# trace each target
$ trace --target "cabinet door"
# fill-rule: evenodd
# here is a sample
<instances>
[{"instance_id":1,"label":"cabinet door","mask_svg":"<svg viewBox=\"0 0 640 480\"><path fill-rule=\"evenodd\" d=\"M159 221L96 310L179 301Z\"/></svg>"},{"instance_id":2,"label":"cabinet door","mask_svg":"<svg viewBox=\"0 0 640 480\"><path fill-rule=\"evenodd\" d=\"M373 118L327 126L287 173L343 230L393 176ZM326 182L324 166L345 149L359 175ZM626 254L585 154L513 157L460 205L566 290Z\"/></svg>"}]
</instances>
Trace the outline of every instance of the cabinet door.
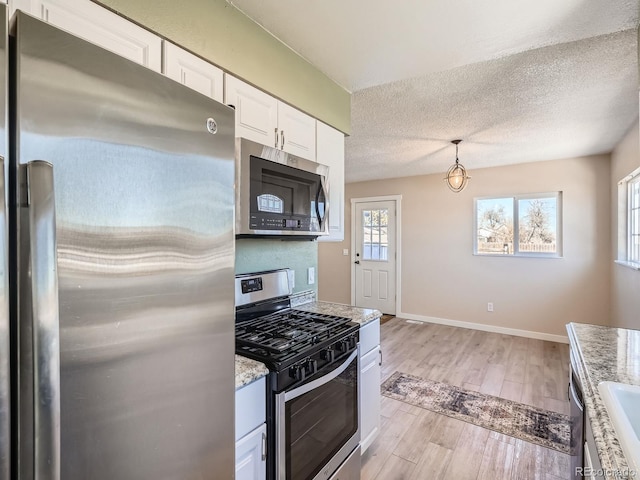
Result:
<instances>
[{"instance_id":1,"label":"cabinet door","mask_svg":"<svg viewBox=\"0 0 640 480\"><path fill-rule=\"evenodd\" d=\"M266 424L263 424L236 442L235 459L235 480L262 480L266 479Z\"/></svg>"},{"instance_id":2,"label":"cabinet door","mask_svg":"<svg viewBox=\"0 0 640 480\"><path fill-rule=\"evenodd\" d=\"M317 123L317 132L316 161L321 164L330 166L329 175L329 210L328 214L329 230L329 236L319 237L317 241L340 241L344 240L344 153L345 149L344 142L344 135L339 131L319 121Z\"/></svg>"},{"instance_id":3,"label":"cabinet door","mask_svg":"<svg viewBox=\"0 0 640 480\"><path fill-rule=\"evenodd\" d=\"M269 95L230 75L225 75L225 103L235 107L236 113L236 136L245 138L269 146L278 148L279 140L277 129L277 100Z\"/></svg>"},{"instance_id":4,"label":"cabinet door","mask_svg":"<svg viewBox=\"0 0 640 480\"><path fill-rule=\"evenodd\" d=\"M380 423L380 351L379 346L366 353L361 359L361 451L364 453L379 433Z\"/></svg>"},{"instance_id":5,"label":"cabinet door","mask_svg":"<svg viewBox=\"0 0 640 480\"><path fill-rule=\"evenodd\" d=\"M183 49L169 42L165 41L163 51L163 73L169 77L219 102L223 102L224 91L223 86L223 71L217 67Z\"/></svg>"},{"instance_id":6,"label":"cabinet door","mask_svg":"<svg viewBox=\"0 0 640 480\"><path fill-rule=\"evenodd\" d=\"M316 120L300 111L282 102L278 102L278 125L280 136L280 148L289 153L311 160L316 160Z\"/></svg>"},{"instance_id":7,"label":"cabinet door","mask_svg":"<svg viewBox=\"0 0 640 480\"><path fill-rule=\"evenodd\" d=\"M75 35L156 71L161 72L161 39L152 33L101 7L89 0L14 0L11 5L12 11L20 9Z\"/></svg>"}]
</instances>

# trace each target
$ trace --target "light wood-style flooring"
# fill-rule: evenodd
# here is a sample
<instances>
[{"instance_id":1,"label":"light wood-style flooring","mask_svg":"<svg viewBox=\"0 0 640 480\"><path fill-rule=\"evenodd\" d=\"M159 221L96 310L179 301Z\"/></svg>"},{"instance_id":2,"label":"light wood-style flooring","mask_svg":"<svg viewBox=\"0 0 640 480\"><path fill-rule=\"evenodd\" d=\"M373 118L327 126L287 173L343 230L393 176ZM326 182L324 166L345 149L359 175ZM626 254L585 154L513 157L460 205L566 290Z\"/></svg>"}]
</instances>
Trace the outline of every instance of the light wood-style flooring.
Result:
<instances>
[{"instance_id":1,"label":"light wood-style flooring","mask_svg":"<svg viewBox=\"0 0 640 480\"><path fill-rule=\"evenodd\" d=\"M425 323L409 323L404 319L395 318L381 325L381 341L383 353L382 381L397 371L451 384L562 413L569 414L567 394L569 355L568 345L519 337ZM534 480L556 480L569 478L569 459L567 455L417 407L382 396L380 434L363 457L362 480L435 480L444 479L467 480L494 480L511 479Z\"/></svg>"}]
</instances>

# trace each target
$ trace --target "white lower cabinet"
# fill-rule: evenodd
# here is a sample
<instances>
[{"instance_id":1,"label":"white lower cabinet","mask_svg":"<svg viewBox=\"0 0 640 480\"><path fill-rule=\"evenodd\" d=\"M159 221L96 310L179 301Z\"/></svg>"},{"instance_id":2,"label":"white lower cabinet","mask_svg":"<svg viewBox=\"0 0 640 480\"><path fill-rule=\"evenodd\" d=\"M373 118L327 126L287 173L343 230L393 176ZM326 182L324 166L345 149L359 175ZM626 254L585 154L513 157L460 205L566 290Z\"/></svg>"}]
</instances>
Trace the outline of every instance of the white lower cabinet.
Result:
<instances>
[{"instance_id":1,"label":"white lower cabinet","mask_svg":"<svg viewBox=\"0 0 640 480\"><path fill-rule=\"evenodd\" d=\"M266 476L266 381L264 377L236 390L235 399L235 480L264 480Z\"/></svg>"},{"instance_id":2,"label":"white lower cabinet","mask_svg":"<svg viewBox=\"0 0 640 480\"><path fill-rule=\"evenodd\" d=\"M361 453L363 454L379 434L380 428L380 371L382 354L380 347L380 321L377 319L361 327L360 333L360 347L361 351L360 364L361 371L360 386L361 444Z\"/></svg>"},{"instance_id":3,"label":"white lower cabinet","mask_svg":"<svg viewBox=\"0 0 640 480\"><path fill-rule=\"evenodd\" d=\"M262 425L243 437L243 438L236 442L235 457L235 480L264 480L266 477L266 423Z\"/></svg>"}]
</instances>

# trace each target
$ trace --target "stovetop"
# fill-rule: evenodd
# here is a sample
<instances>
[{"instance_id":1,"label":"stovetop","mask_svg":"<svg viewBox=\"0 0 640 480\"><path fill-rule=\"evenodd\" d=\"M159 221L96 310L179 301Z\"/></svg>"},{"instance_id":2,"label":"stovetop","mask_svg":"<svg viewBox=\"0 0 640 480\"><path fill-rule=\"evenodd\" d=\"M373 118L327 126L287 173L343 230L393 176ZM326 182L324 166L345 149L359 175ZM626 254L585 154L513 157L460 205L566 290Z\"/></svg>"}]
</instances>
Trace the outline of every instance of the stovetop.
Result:
<instances>
[{"instance_id":1,"label":"stovetop","mask_svg":"<svg viewBox=\"0 0 640 480\"><path fill-rule=\"evenodd\" d=\"M236 323L236 353L264 363L270 370L279 371L307 356L323 349L358 330L359 326L349 318L310 312L287 309L253 319Z\"/></svg>"}]
</instances>

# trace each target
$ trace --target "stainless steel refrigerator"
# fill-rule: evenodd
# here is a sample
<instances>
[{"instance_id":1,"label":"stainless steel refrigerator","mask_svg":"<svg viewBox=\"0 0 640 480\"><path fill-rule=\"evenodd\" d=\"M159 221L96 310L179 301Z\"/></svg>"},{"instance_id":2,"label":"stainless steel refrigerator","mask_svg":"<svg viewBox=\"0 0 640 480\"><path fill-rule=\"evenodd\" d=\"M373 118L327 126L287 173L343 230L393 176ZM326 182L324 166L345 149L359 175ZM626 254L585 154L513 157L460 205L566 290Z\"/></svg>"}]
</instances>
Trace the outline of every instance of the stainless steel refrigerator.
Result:
<instances>
[{"instance_id":1,"label":"stainless steel refrigerator","mask_svg":"<svg viewBox=\"0 0 640 480\"><path fill-rule=\"evenodd\" d=\"M11 42L3 48L5 114L0 146L4 164L0 236L0 477L24 480L233 479L234 472L234 111L161 75L19 12L12 23Z\"/></svg>"}]
</instances>

